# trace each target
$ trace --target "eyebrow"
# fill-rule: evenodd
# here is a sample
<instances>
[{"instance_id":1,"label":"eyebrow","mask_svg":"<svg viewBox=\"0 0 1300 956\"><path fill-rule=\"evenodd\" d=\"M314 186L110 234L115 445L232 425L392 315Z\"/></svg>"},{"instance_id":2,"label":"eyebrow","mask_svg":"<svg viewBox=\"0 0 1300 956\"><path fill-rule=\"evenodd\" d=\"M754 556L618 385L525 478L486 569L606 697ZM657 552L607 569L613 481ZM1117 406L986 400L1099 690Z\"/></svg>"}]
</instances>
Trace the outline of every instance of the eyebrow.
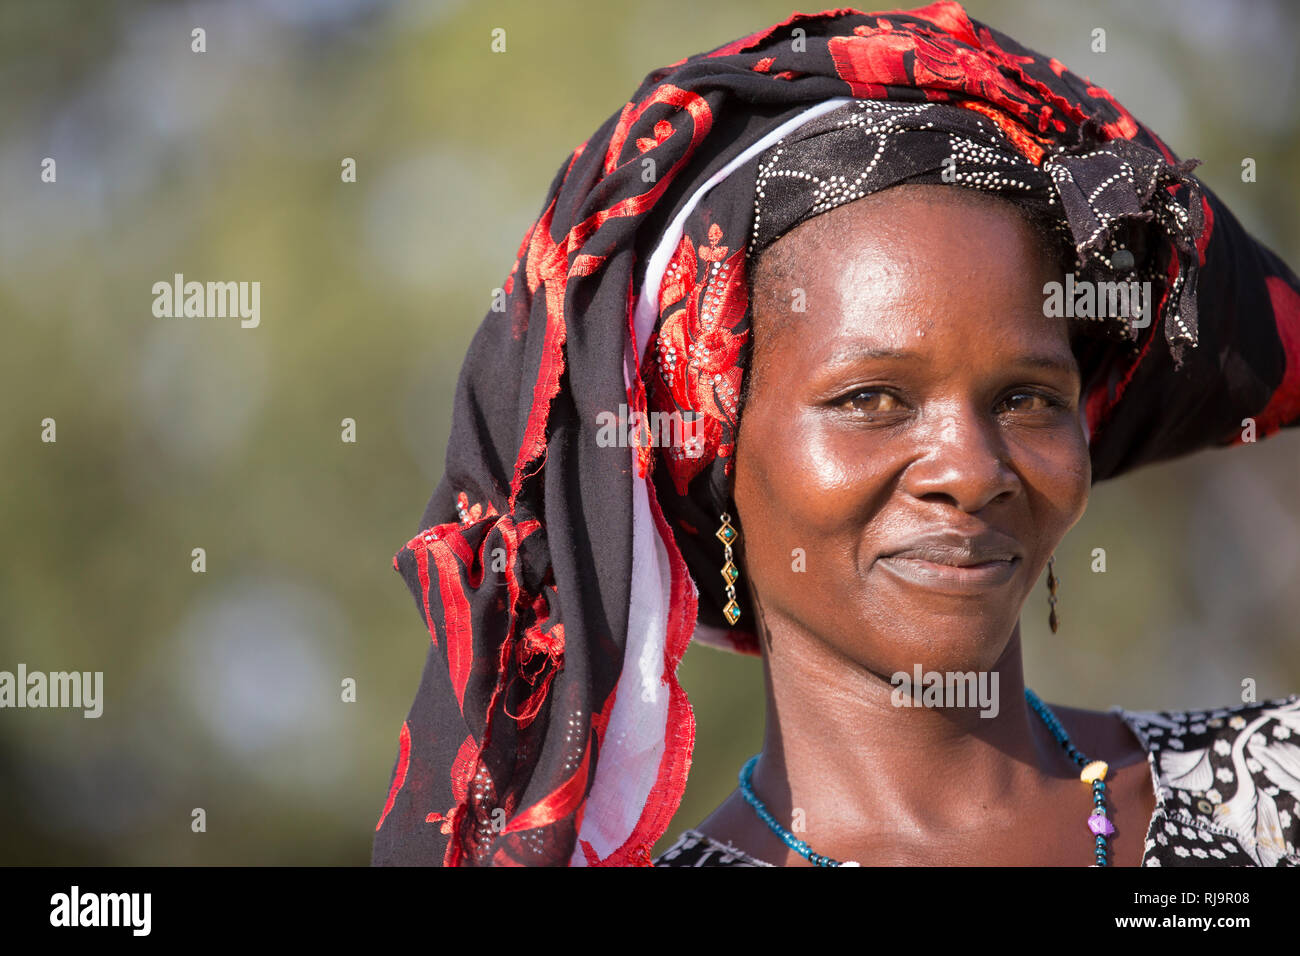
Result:
<instances>
[{"instance_id":1,"label":"eyebrow","mask_svg":"<svg viewBox=\"0 0 1300 956\"><path fill-rule=\"evenodd\" d=\"M836 350L829 358L826 364L834 364L842 362L885 359L918 362L926 360L921 354L910 350L887 348L868 348L857 346L845 346ZM1014 361L1015 365L1061 372L1065 374L1077 374L1077 369L1075 364L1057 355L1042 353L1031 353L1015 357Z\"/></svg>"}]
</instances>

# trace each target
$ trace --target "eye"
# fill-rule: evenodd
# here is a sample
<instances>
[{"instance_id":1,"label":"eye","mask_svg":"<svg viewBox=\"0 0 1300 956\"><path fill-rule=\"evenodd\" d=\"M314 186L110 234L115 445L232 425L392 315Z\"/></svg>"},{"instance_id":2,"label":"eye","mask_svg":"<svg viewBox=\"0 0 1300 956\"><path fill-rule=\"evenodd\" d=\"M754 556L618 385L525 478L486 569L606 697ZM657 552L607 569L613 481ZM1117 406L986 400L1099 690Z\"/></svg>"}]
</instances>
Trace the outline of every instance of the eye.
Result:
<instances>
[{"instance_id":1,"label":"eye","mask_svg":"<svg viewBox=\"0 0 1300 956\"><path fill-rule=\"evenodd\" d=\"M1044 393L1029 391L1022 391L1014 393L1006 398L1000 407L1008 407L1010 411L1023 412L1045 411L1060 407L1064 407L1064 403L1054 397Z\"/></svg>"},{"instance_id":2,"label":"eye","mask_svg":"<svg viewBox=\"0 0 1300 956\"><path fill-rule=\"evenodd\" d=\"M902 403L897 397L886 391L867 389L862 389L849 394L840 399L838 404L848 410L863 413L889 412L898 410L903 407Z\"/></svg>"}]
</instances>

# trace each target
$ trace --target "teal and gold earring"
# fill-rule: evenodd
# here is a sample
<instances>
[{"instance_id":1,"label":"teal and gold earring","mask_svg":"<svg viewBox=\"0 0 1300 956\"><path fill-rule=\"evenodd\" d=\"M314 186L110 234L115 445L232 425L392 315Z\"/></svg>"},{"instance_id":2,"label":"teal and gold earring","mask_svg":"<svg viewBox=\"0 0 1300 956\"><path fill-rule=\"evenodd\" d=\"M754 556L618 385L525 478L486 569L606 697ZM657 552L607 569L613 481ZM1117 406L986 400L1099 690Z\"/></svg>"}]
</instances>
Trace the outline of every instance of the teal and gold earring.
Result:
<instances>
[{"instance_id":1,"label":"teal and gold earring","mask_svg":"<svg viewBox=\"0 0 1300 956\"><path fill-rule=\"evenodd\" d=\"M1048 572L1047 583L1049 591L1049 626L1054 634L1058 629L1058 619L1056 610L1057 598L1057 588L1059 580L1054 573L1054 553L1049 559L1047 566Z\"/></svg>"},{"instance_id":2,"label":"teal and gold earring","mask_svg":"<svg viewBox=\"0 0 1300 956\"><path fill-rule=\"evenodd\" d=\"M729 600L722 612L731 625L735 625L741 614L736 598L735 583L739 574L738 570L733 561L732 544L738 536L736 529L731 525L729 513L724 512L721 516L721 525L715 535L724 545L725 562L721 572L725 582L726 593Z\"/></svg>"}]
</instances>

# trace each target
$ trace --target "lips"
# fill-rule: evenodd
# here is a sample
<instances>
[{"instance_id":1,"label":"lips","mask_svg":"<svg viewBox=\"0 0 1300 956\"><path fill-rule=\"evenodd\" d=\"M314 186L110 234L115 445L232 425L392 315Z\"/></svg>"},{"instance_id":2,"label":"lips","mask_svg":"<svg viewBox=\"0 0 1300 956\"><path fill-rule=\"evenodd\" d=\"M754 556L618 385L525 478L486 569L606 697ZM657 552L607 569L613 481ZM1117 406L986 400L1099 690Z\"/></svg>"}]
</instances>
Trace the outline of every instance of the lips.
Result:
<instances>
[{"instance_id":1,"label":"lips","mask_svg":"<svg viewBox=\"0 0 1300 956\"><path fill-rule=\"evenodd\" d=\"M911 537L878 556L877 563L898 579L927 588L970 593L1005 584L1015 576L1022 562L1022 551L1015 539L996 531L984 530L973 534L947 529Z\"/></svg>"},{"instance_id":2,"label":"lips","mask_svg":"<svg viewBox=\"0 0 1300 956\"><path fill-rule=\"evenodd\" d=\"M1021 549L1015 539L996 531L989 530L968 534L952 530L943 530L915 536L881 553L880 557L909 558L932 563L957 567L969 567L994 562L1010 561L1021 557Z\"/></svg>"}]
</instances>

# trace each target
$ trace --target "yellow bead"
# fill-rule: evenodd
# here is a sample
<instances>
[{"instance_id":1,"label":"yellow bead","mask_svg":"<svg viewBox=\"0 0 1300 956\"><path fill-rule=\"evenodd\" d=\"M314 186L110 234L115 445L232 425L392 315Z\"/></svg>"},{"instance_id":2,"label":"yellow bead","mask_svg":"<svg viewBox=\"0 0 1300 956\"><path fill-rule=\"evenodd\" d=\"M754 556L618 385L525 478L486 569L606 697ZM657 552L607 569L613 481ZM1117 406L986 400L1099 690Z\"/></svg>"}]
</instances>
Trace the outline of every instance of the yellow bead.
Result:
<instances>
[{"instance_id":1,"label":"yellow bead","mask_svg":"<svg viewBox=\"0 0 1300 956\"><path fill-rule=\"evenodd\" d=\"M1096 780L1104 780L1108 769L1107 763L1103 761L1097 760L1090 763L1082 770L1080 779L1084 782L1090 783Z\"/></svg>"}]
</instances>

